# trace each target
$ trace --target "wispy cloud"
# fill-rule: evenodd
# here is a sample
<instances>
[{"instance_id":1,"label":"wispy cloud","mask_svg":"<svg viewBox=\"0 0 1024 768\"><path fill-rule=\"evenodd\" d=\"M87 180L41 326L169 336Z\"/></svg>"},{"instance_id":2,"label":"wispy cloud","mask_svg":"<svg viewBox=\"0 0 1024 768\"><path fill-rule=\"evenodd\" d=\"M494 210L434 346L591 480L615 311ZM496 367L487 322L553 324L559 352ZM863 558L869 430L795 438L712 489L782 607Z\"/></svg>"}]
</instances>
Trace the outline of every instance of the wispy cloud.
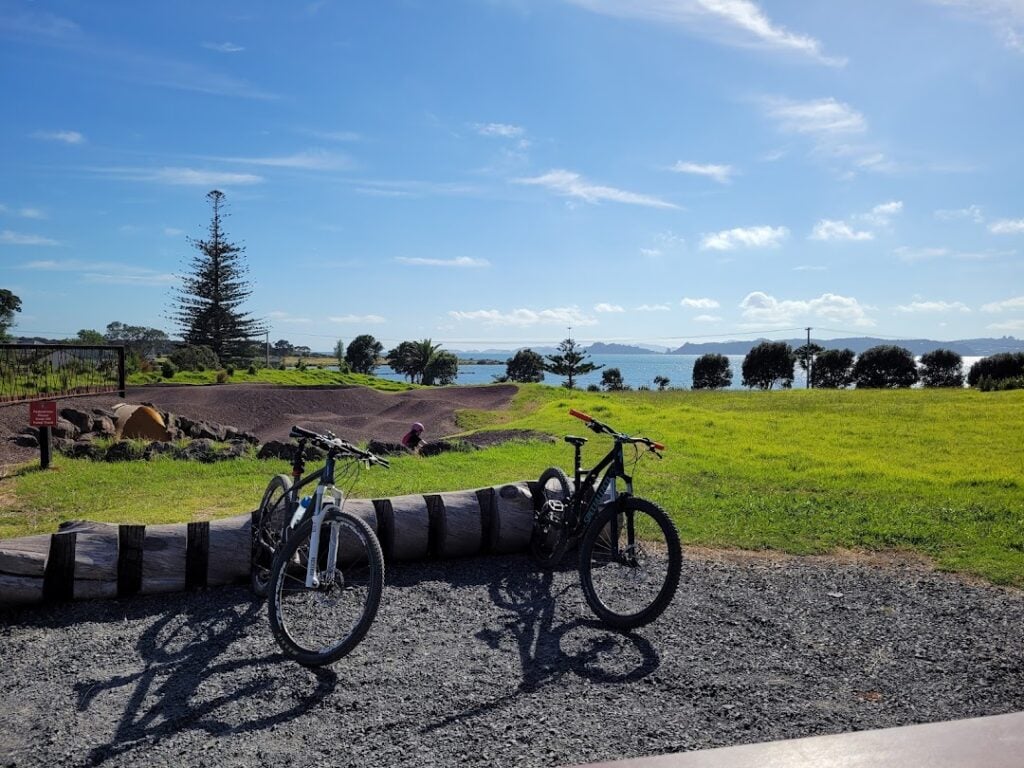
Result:
<instances>
[{"instance_id":1,"label":"wispy cloud","mask_svg":"<svg viewBox=\"0 0 1024 768\"><path fill-rule=\"evenodd\" d=\"M216 187L244 186L262 183L264 178L254 174L182 167L167 167L155 169L132 167L105 167L90 169L95 172L125 180L173 185Z\"/></svg>"},{"instance_id":2,"label":"wispy cloud","mask_svg":"<svg viewBox=\"0 0 1024 768\"><path fill-rule=\"evenodd\" d=\"M823 219L816 224L809 236L810 240L825 241L871 241L874 237L872 232L855 230L844 221Z\"/></svg>"},{"instance_id":3,"label":"wispy cloud","mask_svg":"<svg viewBox=\"0 0 1024 768\"><path fill-rule=\"evenodd\" d=\"M29 219L41 220L46 218L46 213L39 209L29 207L25 207L18 210L18 216Z\"/></svg>"},{"instance_id":4,"label":"wispy cloud","mask_svg":"<svg viewBox=\"0 0 1024 768\"><path fill-rule=\"evenodd\" d=\"M64 260L37 260L24 263L19 268L35 271L63 273L75 273L82 282L94 284L150 286L164 286L176 283L179 278L172 274L128 263L114 262L93 262L74 259Z\"/></svg>"},{"instance_id":5,"label":"wispy cloud","mask_svg":"<svg viewBox=\"0 0 1024 768\"><path fill-rule=\"evenodd\" d=\"M347 143L360 141L362 137L359 133L351 131L329 131L306 129L302 129L298 132L318 139L341 143Z\"/></svg>"},{"instance_id":6,"label":"wispy cloud","mask_svg":"<svg viewBox=\"0 0 1024 768\"><path fill-rule=\"evenodd\" d=\"M60 244L59 241L46 237L33 234L20 233L5 229L0 232L0 244L31 246L55 246Z\"/></svg>"},{"instance_id":7,"label":"wispy cloud","mask_svg":"<svg viewBox=\"0 0 1024 768\"><path fill-rule=\"evenodd\" d=\"M85 138L83 134L77 131L66 130L45 131L41 130L33 133L32 137L40 140L49 141L53 141L73 145L77 145L85 143Z\"/></svg>"},{"instance_id":8,"label":"wispy cloud","mask_svg":"<svg viewBox=\"0 0 1024 768\"><path fill-rule=\"evenodd\" d=\"M819 41L812 37L792 32L772 21L753 0L568 0L570 2L593 12L623 18L638 18L657 23L677 25L699 34L703 34L723 43L744 47L756 47L797 53L832 66L842 66L846 59L825 56Z\"/></svg>"},{"instance_id":9,"label":"wispy cloud","mask_svg":"<svg viewBox=\"0 0 1024 768\"><path fill-rule=\"evenodd\" d=\"M951 252L950 249L942 247L920 247L900 246L894 250L895 255L902 261L912 262L928 260L950 256Z\"/></svg>"},{"instance_id":10,"label":"wispy cloud","mask_svg":"<svg viewBox=\"0 0 1024 768\"><path fill-rule=\"evenodd\" d=\"M729 165L715 164L701 164L690 162L678 161L675 165L670 168L673 172L700 176L710 178L721 184L728 184L735 172L734 168Z\"/></svg>"},{"instance_id":11,"label":"wispy cloud","mask_svg":"<svg viewBox=\"0 0 1024 768\"><path fill-rule=\"evenodd\" d=\"M975 203L965 208L957 209L942 209L934 211L934 217L939 220L945 221L968 220L978 223L983 223L984 219L982 208Z\"/></svg>"},{"instance_id":12,"label":"wispy cloud","mask_svg":"<svg viewBox=\"0 0 1024 768\"><path fill-rule=\"evenodd\" d=\"M361 194L378 197L421 197L440 196L473 197L481 195L481 188L474 185L456 182L435 182L415 180L352 179L355 191Z\"/></svg>"},{"instance_id":13,"label":"wispy cloud","mask_svg":"<svg viewBox=\"0 0 1024 768\"><path fill-rule=\"evenodd\" d=\"M332 316L328 318L331 322L342 324L381 324L386 322L386 318L382 316L374 314L359 315L351 314L340 316Z\"/></svg>"},{"instance_id":14,"label":"wispy cloud","mask_svg":"<svg viewBox=\"0 0 1024 768\"><path fill-rule=\"evenodd\" d=\"M992 222L989 226L989 231L995 234L1005 235L1024 234L1024 218L1020 219L1003 219Z\"/></svg>"},{"instance_id":15,"label":"wispy cloud","mask_svg":"<svg viewBox=\"0 0 1024 768\"><path fill-rule=\"evenodd\" d=\"M267 318L276 323L287 324L307 324L313 321L310 317L296 316L287 311L278 310L267 313Z\"/></svg>"},{"instance_id":16,"label":"wispy cloud","mask_svg":"<svg viewBox=\"0 0 1024 768\"><path fill-rule=\"evenodd\" d=\"M883 227L887 226L891 223L891 219L901 213L903 209L903 201L890 201L874 206L869 213L859 215L858 218L863 220L877 227Z\"/></svg>"},{"instance_id":17,"label":"wispy cloud","mask_svg":"<svg viewBox=\"0 0 1024 768\"><path fill-rule=\"evenodd\" d=\"M652 196L640 194L603 185L593 184L577 173L561 169L555 169L538 177L514 179L515 183L526 185L540 186L562 196L579 199L591 204L595 204L606 201L665 209L679 209L676 205Z\"/></svg>"},{"instance_id":18,"label":"wispy cloud","mask_svg":"<svg viewBox=\"0 0 1024 768\"><path fill-rule=\"evenodd\" d=\"M642 312L664 312L671 311L671 307L667 304L644 304L635 308L635 311Z\"/></svg>"},{"instance_id":19,"label":"wispy cloud","mask_svg":"<svg viewBox=\"0 0 1024 768\"><path fill-rule=\"evenodd\" d=\"M508 138L519 138L525 135L525 129L520 126L502 123L475 123L472 127L481 136Z\"/></svg>"},{"instance_id":20,"label":"wispy cloud","mask_svg":"<svg viewBox=\"0 0 1024 768\"><path fill-rule=\"evenodd\" d=\"M684 307L696 309L714 309L719 307L720 305L718 301L710 298L684 298L680 301L680 305Z\"/></svg>"},{"instance_id":21,"label":"wispy cloud","mask_svg":"<svg viewBox=\"0 0 1024 768\"><path fill-rule=\"evenodd\" d=\"M716 250L723 251L734 250L738 248L771 248L778 247L782 241L790 234L787 227L756 226L745 228L734 228L704 235L700 246L701 250Z\"/></svg>"},{"instance_id":22,"label":"wispy cloud","mask_svg":"<svg viewBox=\"0 0 1024 768\"><path fill-rule=\"evenodd\" d=\"M507 312L499 310L450 311L448 314L455 320L476 322L492 326L503 326L524 327L540 325L570 326L577 327L596 325L598 321L593 317L585 314L577 307L563 307L539 310L523 309L515 309Z\"/></svg>"},{"instance_id":23,"label":"wispy cloud","mask_svg":"<svg viewBox=\"0 0 1024 768\"><path fill-rule=\"evenodd\" d=\"M867 122L862 114L848 105L833 98L825 98L802 102L783 99L768 99L765 103L768 116L776 121L781 130L788 133L805 134L817 137L833 137L864 133L867 129Z\"/></svg>"},{"instance_id":24,"label":"wispy cloud","mask_svg":"<svg viewBox=\"0 0 1024 768\"><path fill-rule=\"evenodd\" d=\"M780 300L764 292L756 291L748 294L739 305L745 320L753 326L788 324L810 318L817 318L859 327L869 327L876 324L868 315L869 307L862 305L857 299L830 293L826 293L817 298L806 300Z\"/></svg>"},{"instance_id":25,"label":"wispy cloud","mask_svg":"<svg viewBox=\"0 0 1024 768\"><path fill-rule=\"evenodd\" d=\"M185 234L184 230L178 228L172 227L165 227L163 230L163 234L168 237L179 237Z\"/></svg>"},{"instance_id":26,"label":"wispy cloud","mask_svg":"<svg viewBox=\"0 0 1024 768\"><path fill-rule=\"evenodd\" d=\"M352 160L348 155L320 150L311 150L280 156L256 157L233 157L217 158L220 162L247 164L268 167L306 170L326 171L335 170L349 170L353 165Z\"/></svg>"},{"instance_id":27,"label":"wispy cloud","mask_svg":"<svg viewBox=\"0 0 1024 768\"><path fill-rule=\"evenodd\" d=\"M977 19L990 25L998 38L1008 48L1024 53L1024 5L1018 0L929 0L934 4L952 8L964 16Z\"/></svg>"},{"instance_id":28,"label":"wispy cloud","mask_svg":"<svg viewBox=\"0 0 1024 768\"><path fill-rule=\"evenodd\" d=\"M827 267L820 265L800 265L793 268L793 271L802 272L816 272L827 271Z\"/></svg>"},{"instance_id":29,"label":"wispy cloud","mask_svg":"<svg viewBox=\"0 0 1024 768\"><path fill-rule=\"evenodd\" d=\"M622 306L608 303L599 303L594 306L594 311L598 313L624 313L625 311Z\"/></svg>"},{"instance_id":30,"label":"wispy cloud","mask_svg":"<svg viewBox=\"0 0 1024 768\"><path fill-rule=\"evenodd\" d=\"M1024 295L1000 301L988 303L984 304L980 309L984 312L993 313L1019 311L1024 311Z\"/></svg>"},{"instance_id":31,"label":"wispy cloud","mask_svg":"<svg viewBox=\"0 0 1024 768\"><path fill-rule=\"evenodd\" d=\"M896 310L901 313L915 314L920 313L948 313L952 312L963 313L971 313L970 308L962 302L928 301L917 300L905 305L897 305Z\"/></svg>"},{"instance_id":32,"label":"wispy cloud","mask_svg":"<svg viewBox=\"0 0 1024 768\"><path fill-rule=\"evenodd\" d=\"M693 321L704 324L711 324L721 322L723 318L719 316L707 314L701 314L693 318Z\"/></svg>"},{"instance_id":33,"label":"wispy cloud","mask_svg":"<svg viewBox=\"0 0 1024 768\"><path fill-rule=\"evenodd\" d=\"M408 265L425 266L467 268L477 268L489 266L489 260L467 257L458 257L450 259L444 259L417 257L395 257L397 262Z\"/></svg>"},{"instance_id":34,"label":"wispy cloud","mask_svg":"<svg viewBox=\"0 0 1024 768\"><path fill-rule=\"evenodd\" d=\"M244 47L231 42L214 43L212 42L203 42L202 47L210 50L222 53L235 53L245 51Z\"/></svg>"}]
</instances>

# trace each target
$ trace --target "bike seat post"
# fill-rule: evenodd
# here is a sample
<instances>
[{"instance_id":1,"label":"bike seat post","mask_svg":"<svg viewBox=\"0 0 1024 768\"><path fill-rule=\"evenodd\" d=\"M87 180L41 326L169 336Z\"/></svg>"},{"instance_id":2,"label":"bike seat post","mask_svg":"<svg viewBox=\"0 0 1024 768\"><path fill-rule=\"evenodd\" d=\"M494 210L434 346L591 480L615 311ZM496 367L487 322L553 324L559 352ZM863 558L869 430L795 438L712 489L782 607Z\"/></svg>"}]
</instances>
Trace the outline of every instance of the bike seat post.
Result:
<instances>
[{"instance_id":1,"label":"bike seat post","mask_svg":"<svg viewBox=\"0 0 1024 768\"><path fill-rule=\"evenodd\" d=\"M574 446L574 484L578 485L582 473L581 456L582 445L586 442L586 438L571 436L566 436L564 440Z\"/></svg>"}]
</instances>

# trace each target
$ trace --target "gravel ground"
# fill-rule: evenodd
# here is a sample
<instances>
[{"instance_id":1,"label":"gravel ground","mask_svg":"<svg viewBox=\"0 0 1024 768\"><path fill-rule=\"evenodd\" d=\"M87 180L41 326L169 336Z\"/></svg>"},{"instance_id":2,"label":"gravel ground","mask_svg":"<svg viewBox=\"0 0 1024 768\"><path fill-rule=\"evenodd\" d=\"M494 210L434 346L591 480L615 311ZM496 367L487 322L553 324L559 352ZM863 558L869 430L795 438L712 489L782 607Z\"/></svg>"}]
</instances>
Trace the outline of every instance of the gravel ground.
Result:
<instances>
[{"instance_id":1,"label":"gravel ground","mask_svg":"<svg viewBox=\"0 0 1024 768\"><path fill-rule=\"evenodd\" d=\"M351 655L323 670L308 671L282 658L270 635L264 608L241 588L0 612L0 765L419 766L557 765L996 714L1024 709L1024 595L932 572L919 565L689 553L678 597L660 621L629 636L608 632L590 618L573 568L543 574L522 556L390 565L385 599L369 636Z\"/></svg>"}]
</instances>

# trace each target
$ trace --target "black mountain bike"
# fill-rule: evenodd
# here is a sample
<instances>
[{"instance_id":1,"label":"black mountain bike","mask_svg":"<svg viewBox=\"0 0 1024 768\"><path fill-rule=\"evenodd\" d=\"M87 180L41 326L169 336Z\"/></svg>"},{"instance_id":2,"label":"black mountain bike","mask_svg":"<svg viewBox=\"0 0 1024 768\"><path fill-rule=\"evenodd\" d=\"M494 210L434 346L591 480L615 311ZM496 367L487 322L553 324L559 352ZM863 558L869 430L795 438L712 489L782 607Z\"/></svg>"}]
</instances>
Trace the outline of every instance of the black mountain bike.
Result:
<instances>
[{"instance_id":1,"label":"black mountain bike","mask_svg":"<svg viewBox=\"0 0 1024 768\"><path fill-rule=\"evenodd\" d=\"M346 494L336 483L353 485L360 467L376 465L387 467L389 462L330 434L320 434L294 426L289 436L299 439L292 470L295 480L280 474L270 482L253 527L253 589L269 595L269 615L272 632L285 653L307 667L332 663L352 650L364 637L376 615L384 584L384 562L379 542L367 522L343 511ZM328 451L324 466L304 478L304 450L309 442ZM311 496L299 498L299 492L315 483ZM336 477L337 464L342 463L341 477Z\"/></svg>"},{"instance_id":2,"label":"black mountain bike","mask_svg":"<svg viewBox=\"0 0 1024 768\"><path fill-rule=\"evenodd\" d=\"M658 505L633 495L632 477L626 474L624 446L634 447L634 466L647 451L659 456L665 446L645 437L631 437L579 411L569 410L570 415L583 420L591 431L613 437L613 446L592 470L581 469L581 449L587 438L569 435L563 438L575 448L573 484L559 467L547 468L540 478L541 505L536 513L531 540L531 554L544 568L556 565L573 542L580 541L579 566L581 584L587 603L600 620L616 629L632 629L654 621L669 606L679 583L682 561L680 538L673 522ZM617 491L616 480L622 480L623 490Z\"/></svg>"}]
</instances>

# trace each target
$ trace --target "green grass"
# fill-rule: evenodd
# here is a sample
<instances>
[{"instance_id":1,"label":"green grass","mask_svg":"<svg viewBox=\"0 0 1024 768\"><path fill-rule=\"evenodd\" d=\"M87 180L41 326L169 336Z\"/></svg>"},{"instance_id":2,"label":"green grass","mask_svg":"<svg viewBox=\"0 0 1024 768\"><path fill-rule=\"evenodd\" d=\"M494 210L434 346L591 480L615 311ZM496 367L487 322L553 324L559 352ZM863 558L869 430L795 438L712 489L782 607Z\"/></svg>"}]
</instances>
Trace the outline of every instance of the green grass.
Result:
<instances>
[{"instance_id":1,"label":"green grass","mask_svg":"<svg viewBox=\"0 0 1024 768\"><path fill-rule=\"evenodd\" d=\"M225 384L238 383L261 383L285 386L365 386L384 391L403 391L413 388L413 385L363 374L348 373L312 368L303 371L295 370L259 369L253 374L248 373L247 369L235 369L234 373L226 379ZM128 375L126 383L131 386L160 384L171 385L203 385L216 384L218 371L210 370L200 372L190 371L179 371L170 379L163 378L158 370L145 373L139 372Z\"/></svg>"},{"instance_id":2,"label":"green grass","mask_svg":"<svg viewBox=\"0 0 1024 768\"><path fill-rule=\"evenodd\" d=\"M994 582L1024 586L1024 391L981 393L973 390L582 393L536 385L522 387L508 412L462 412L461 429L533 429L560 436L569 433L589 436L583 463L588 466L607 450L608 440L590 433L566 412L573 406L632 434L645 434L668 444L664 460L646 457L634 471L637 492L663 505L676 520L685 544L819 554L842 548L920 553L933 559L940 567L980 575ZM253 508L271 474L287 470L287 464L250 459L215 465L194 465L166 460L128 465L111 465L57 458L57 472L27 470L0 483L0 537L52 530L60 520L79 518L134 522L180 521L234 514ZM563 443L510 443L481 452L397 458L390 471L364 471L355 489L355 496L372 497L473 488L536 477L551 463L571 469L571 447Z\"/></svg>"}]
</instances>

